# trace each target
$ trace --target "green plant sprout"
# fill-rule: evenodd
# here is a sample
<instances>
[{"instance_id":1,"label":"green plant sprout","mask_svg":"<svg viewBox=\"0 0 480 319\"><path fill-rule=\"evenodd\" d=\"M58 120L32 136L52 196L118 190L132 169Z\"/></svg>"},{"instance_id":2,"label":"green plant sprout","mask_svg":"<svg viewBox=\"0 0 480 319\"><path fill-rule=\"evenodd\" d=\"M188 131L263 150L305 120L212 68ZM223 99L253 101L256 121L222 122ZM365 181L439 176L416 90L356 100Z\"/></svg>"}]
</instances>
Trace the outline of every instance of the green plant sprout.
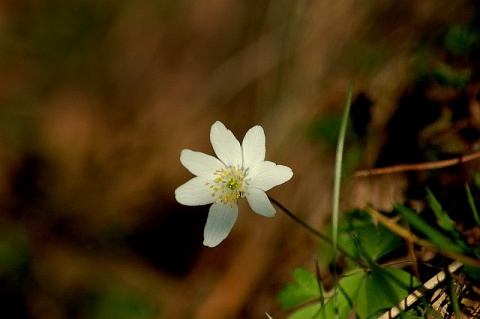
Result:
<instances>
[{"instance_id":1,"label":"green plant sprout","mask_svg":"<svg viewBox=\"0 0 480 319\"><path fill-rule=\"evenodd\" d=\"M375 318L388 319L400 316L404 318L423 318L414 314L429 312L435 314L436 310L431 307L425 299L425 292L434 289L445 281L447 289L444 293L448 296L455 314L459 317L460 309L457 293L453 285L452 274L461 269L468 273L478 274L480 267L479 252L478 247L469 246L461 237L457 230L451 226L451 220L431 192L427 192L429 207L436 212L438 226L446 235L427 223L412 210L402 205L396 205L395 210L401 218L394 221L368 206L365 210L348 211L339 225L339 247L346 252L350 262L345 272L341 274L338 284L338 309L334 307L333 296L335 290L327 291L316 276L308 270L299 268L294 271L295 284L289 284L279 293L279 301L283 308L295 310L288 319L320 319L333 318L337 313L340 318L348 318L354 309L357 318ZM411 241L421 246L455 260L423 284L409 272L398 268L398 265L379 262L386 256L404 245L404 240ZM401 225L406 223L421 234L422 239ZM420 302L417 308L411 308ZM380 224L374 224L375 219Z\"/></svg>"},{"instance_id":2,"label":"green plant sprout","mask_svg":"<svg viewBox=\"0 0 480 319\"><path fill-rule=\"evenodd\" d=\"M364 209L347 212L342 223L338 221L339 188L341 177L341 162L344 134L340 132L336 160L332 233L332 239L321 234L304 223L278 203L274 202L290 216L312 233L330 245L332 251L330 263L333 267L333 290L327 291L317 276L305 269L296 269L293 274L295 283L287 285L279 294L279 301L283 308L294 310L288 319L311 319L348 318L354 310L357 318L373 318L390 319L400 315L404 318L420 318L427 312L435 317L442 315L426 303L424 297L425 291L433 289L446 280L447 291L443 293L448 296L456 317L460 319L460 307L456 290L451 275L467 263L478 272L480 265L478 249L467 244L456 228L455 224L430 190L426 188L428 205L434 213L440 231L425 221L408 207L399 204L395 205L395 211L400 214L400 220L392 221L387 217L370 207ZM435 276L423 284L410 272L379 262L382 258L404 245L404 239L456 260ZM392 171L444 167L461 163L462 159L454 159L439 163L395 166ZM346 259L347 268L337 281L337 269L338 251L342 253ZM466 190L475 220L479 220L472 194L467 185ZM408 229L400 225L406 223L422 234L422 238L415 235ZM349 110L351 89L348 94L345 112ZM343 117L341 127L342 132L346 128L346 117ZM468 160L478 158L478 153L468 155ZM424 302L414 308L415 303L421 298ZM369 171L358 176L369 176ZM388 167L383 170L388 173ZM375 220L381 223L376 225Z\"/></svg>"}]
</instances>

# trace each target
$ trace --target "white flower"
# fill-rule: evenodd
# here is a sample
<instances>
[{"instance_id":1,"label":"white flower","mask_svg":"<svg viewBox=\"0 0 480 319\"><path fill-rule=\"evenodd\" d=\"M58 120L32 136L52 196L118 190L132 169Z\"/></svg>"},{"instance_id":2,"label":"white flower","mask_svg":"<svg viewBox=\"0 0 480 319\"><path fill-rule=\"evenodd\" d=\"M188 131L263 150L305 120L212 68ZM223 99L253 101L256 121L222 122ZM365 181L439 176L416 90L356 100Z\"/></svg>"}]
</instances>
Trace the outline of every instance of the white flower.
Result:
<instances>
[{"instance_id":1,"label":"white flower","mask_svg":"<svg viewBox=\"0 0 480 319\"><path fill-rule=\"evenodd\" d=\"M290 168L265 160L265 135L262 127L256 126L250 129L246 134L241 145L230 130L225 127L223 123L217 121L212 125L210 139L217 158L203 153L186 149L181 152L180 161L188 170L196 176L176 189L175 194L176 199L179 203L191 206L211 204L204 232L204 245L214 247L224 240L232 228L237 218L238 212L237 199L246 198L253 211L263 216L270 217L274 216L276 212L265 192L291 179L293 174Z\"/></svg>"}]
</instances>

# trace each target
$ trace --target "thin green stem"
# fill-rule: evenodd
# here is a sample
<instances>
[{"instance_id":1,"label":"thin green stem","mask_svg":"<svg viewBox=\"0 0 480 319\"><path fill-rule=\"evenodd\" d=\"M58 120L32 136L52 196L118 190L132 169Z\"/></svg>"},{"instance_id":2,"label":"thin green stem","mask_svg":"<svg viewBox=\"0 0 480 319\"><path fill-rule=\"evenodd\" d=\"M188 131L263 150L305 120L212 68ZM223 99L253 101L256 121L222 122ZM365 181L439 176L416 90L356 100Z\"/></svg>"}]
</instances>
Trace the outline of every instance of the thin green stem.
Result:
<instances>
[{"instance_id":1,"label":"thin green stem","mask_svg":"<svg viewBox=\"0 0 480 319\"><path fill-rule=\"evenodd\" d=\"M270 201L272 202L284 212L284 213L311 233L317 237L323 240L332 245L333 244L331 239L325 235L324 235L317 230L312 227L302 220L279 202L273 198L267 195ZM346 256L353 260L358 260L352 256L345 250L341 247L337 247L339 251L343 253Z\"/></svg>"},{"instance_id":2,"label":"thin green stem","mask_svg":"<svg viewBox=\"0 0 480 319\"><path fill-rule=\"evenodd\" d=\"M338 139L335 162L333 193L332 223L332 238L334 262L333 274L335 286L334 301L334 307L336 310L336 316L338 319L338 300L337 296L338 278L336 268L336 264L338 245L338 234L339 212L340 192L342 169L344 146L347 127L349 114L350 114L351 101L353 92L353 80L350 85L345 103Z\"/></svg>"},{"instance_id":3,"label":"thin green stem","mask_svg":"<svg viewBox=\"0 0 480 319\"><path fill-rule=\"evenodd\" d=\"M282 210L283 212L294 220L310 232L321 239L331 244L332 244L332 240L315 229L302 220L291 212L289 210L276 200L269 196L268 197L271 202L272 202Z\"/></svg>"}]
</instances>

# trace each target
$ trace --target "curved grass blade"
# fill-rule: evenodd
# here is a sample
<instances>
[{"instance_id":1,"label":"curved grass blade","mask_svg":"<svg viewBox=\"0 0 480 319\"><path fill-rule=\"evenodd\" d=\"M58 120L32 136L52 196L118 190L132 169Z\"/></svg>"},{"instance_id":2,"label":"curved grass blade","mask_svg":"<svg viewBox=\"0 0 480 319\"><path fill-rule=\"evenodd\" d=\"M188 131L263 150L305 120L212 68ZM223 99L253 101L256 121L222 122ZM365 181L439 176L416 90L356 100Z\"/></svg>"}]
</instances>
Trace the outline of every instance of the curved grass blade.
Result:
<instances>
[{"instance_id":1,"label":"curved grass blade","mask_svg":"<svg viewBox=\"0 0 480 319\"><path fill-rule=\"evenodd\" d=\"M353 92L353 80L350 85L345 103L340 129L337 145L337 149L336 153L334 178L333 193L332 223L332 240L334 252L334 259L336 262L337 251L337 247L339 215L339 210L340 190L344 145L349 115L350 113L351 103ZM334 297L334 307L336 311L335 318L338 318L338 304L337 291L335 287ZM333 273L335 286L337 288L338 282L336 268L334 263Z\"/></svg>"}]
</instances>

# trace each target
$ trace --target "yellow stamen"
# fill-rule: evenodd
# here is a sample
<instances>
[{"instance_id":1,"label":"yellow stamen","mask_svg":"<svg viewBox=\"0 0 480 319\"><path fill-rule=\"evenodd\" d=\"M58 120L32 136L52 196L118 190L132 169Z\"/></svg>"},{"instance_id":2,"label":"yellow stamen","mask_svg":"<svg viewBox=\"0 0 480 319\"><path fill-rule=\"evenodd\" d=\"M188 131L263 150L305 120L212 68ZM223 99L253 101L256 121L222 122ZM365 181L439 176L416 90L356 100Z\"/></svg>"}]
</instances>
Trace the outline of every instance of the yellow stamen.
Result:
<instances>
[{"instance_id":1,"label":"yellow stamen","mask_svg":"<svg viewBox=\"0 0 480 319\"><path fill-rule=\"evenodd\" d=\"M211 197L218 197L219 202L223 204L229 204L231 208L237 202L238 198L242 198L245 197L245 173L241 170L231 166L217 170L213 173L216 177L212 183L207 182L206 184L212 191ZM217 204L217 201L213 202Z\"/></svg>"}]
</instances>

